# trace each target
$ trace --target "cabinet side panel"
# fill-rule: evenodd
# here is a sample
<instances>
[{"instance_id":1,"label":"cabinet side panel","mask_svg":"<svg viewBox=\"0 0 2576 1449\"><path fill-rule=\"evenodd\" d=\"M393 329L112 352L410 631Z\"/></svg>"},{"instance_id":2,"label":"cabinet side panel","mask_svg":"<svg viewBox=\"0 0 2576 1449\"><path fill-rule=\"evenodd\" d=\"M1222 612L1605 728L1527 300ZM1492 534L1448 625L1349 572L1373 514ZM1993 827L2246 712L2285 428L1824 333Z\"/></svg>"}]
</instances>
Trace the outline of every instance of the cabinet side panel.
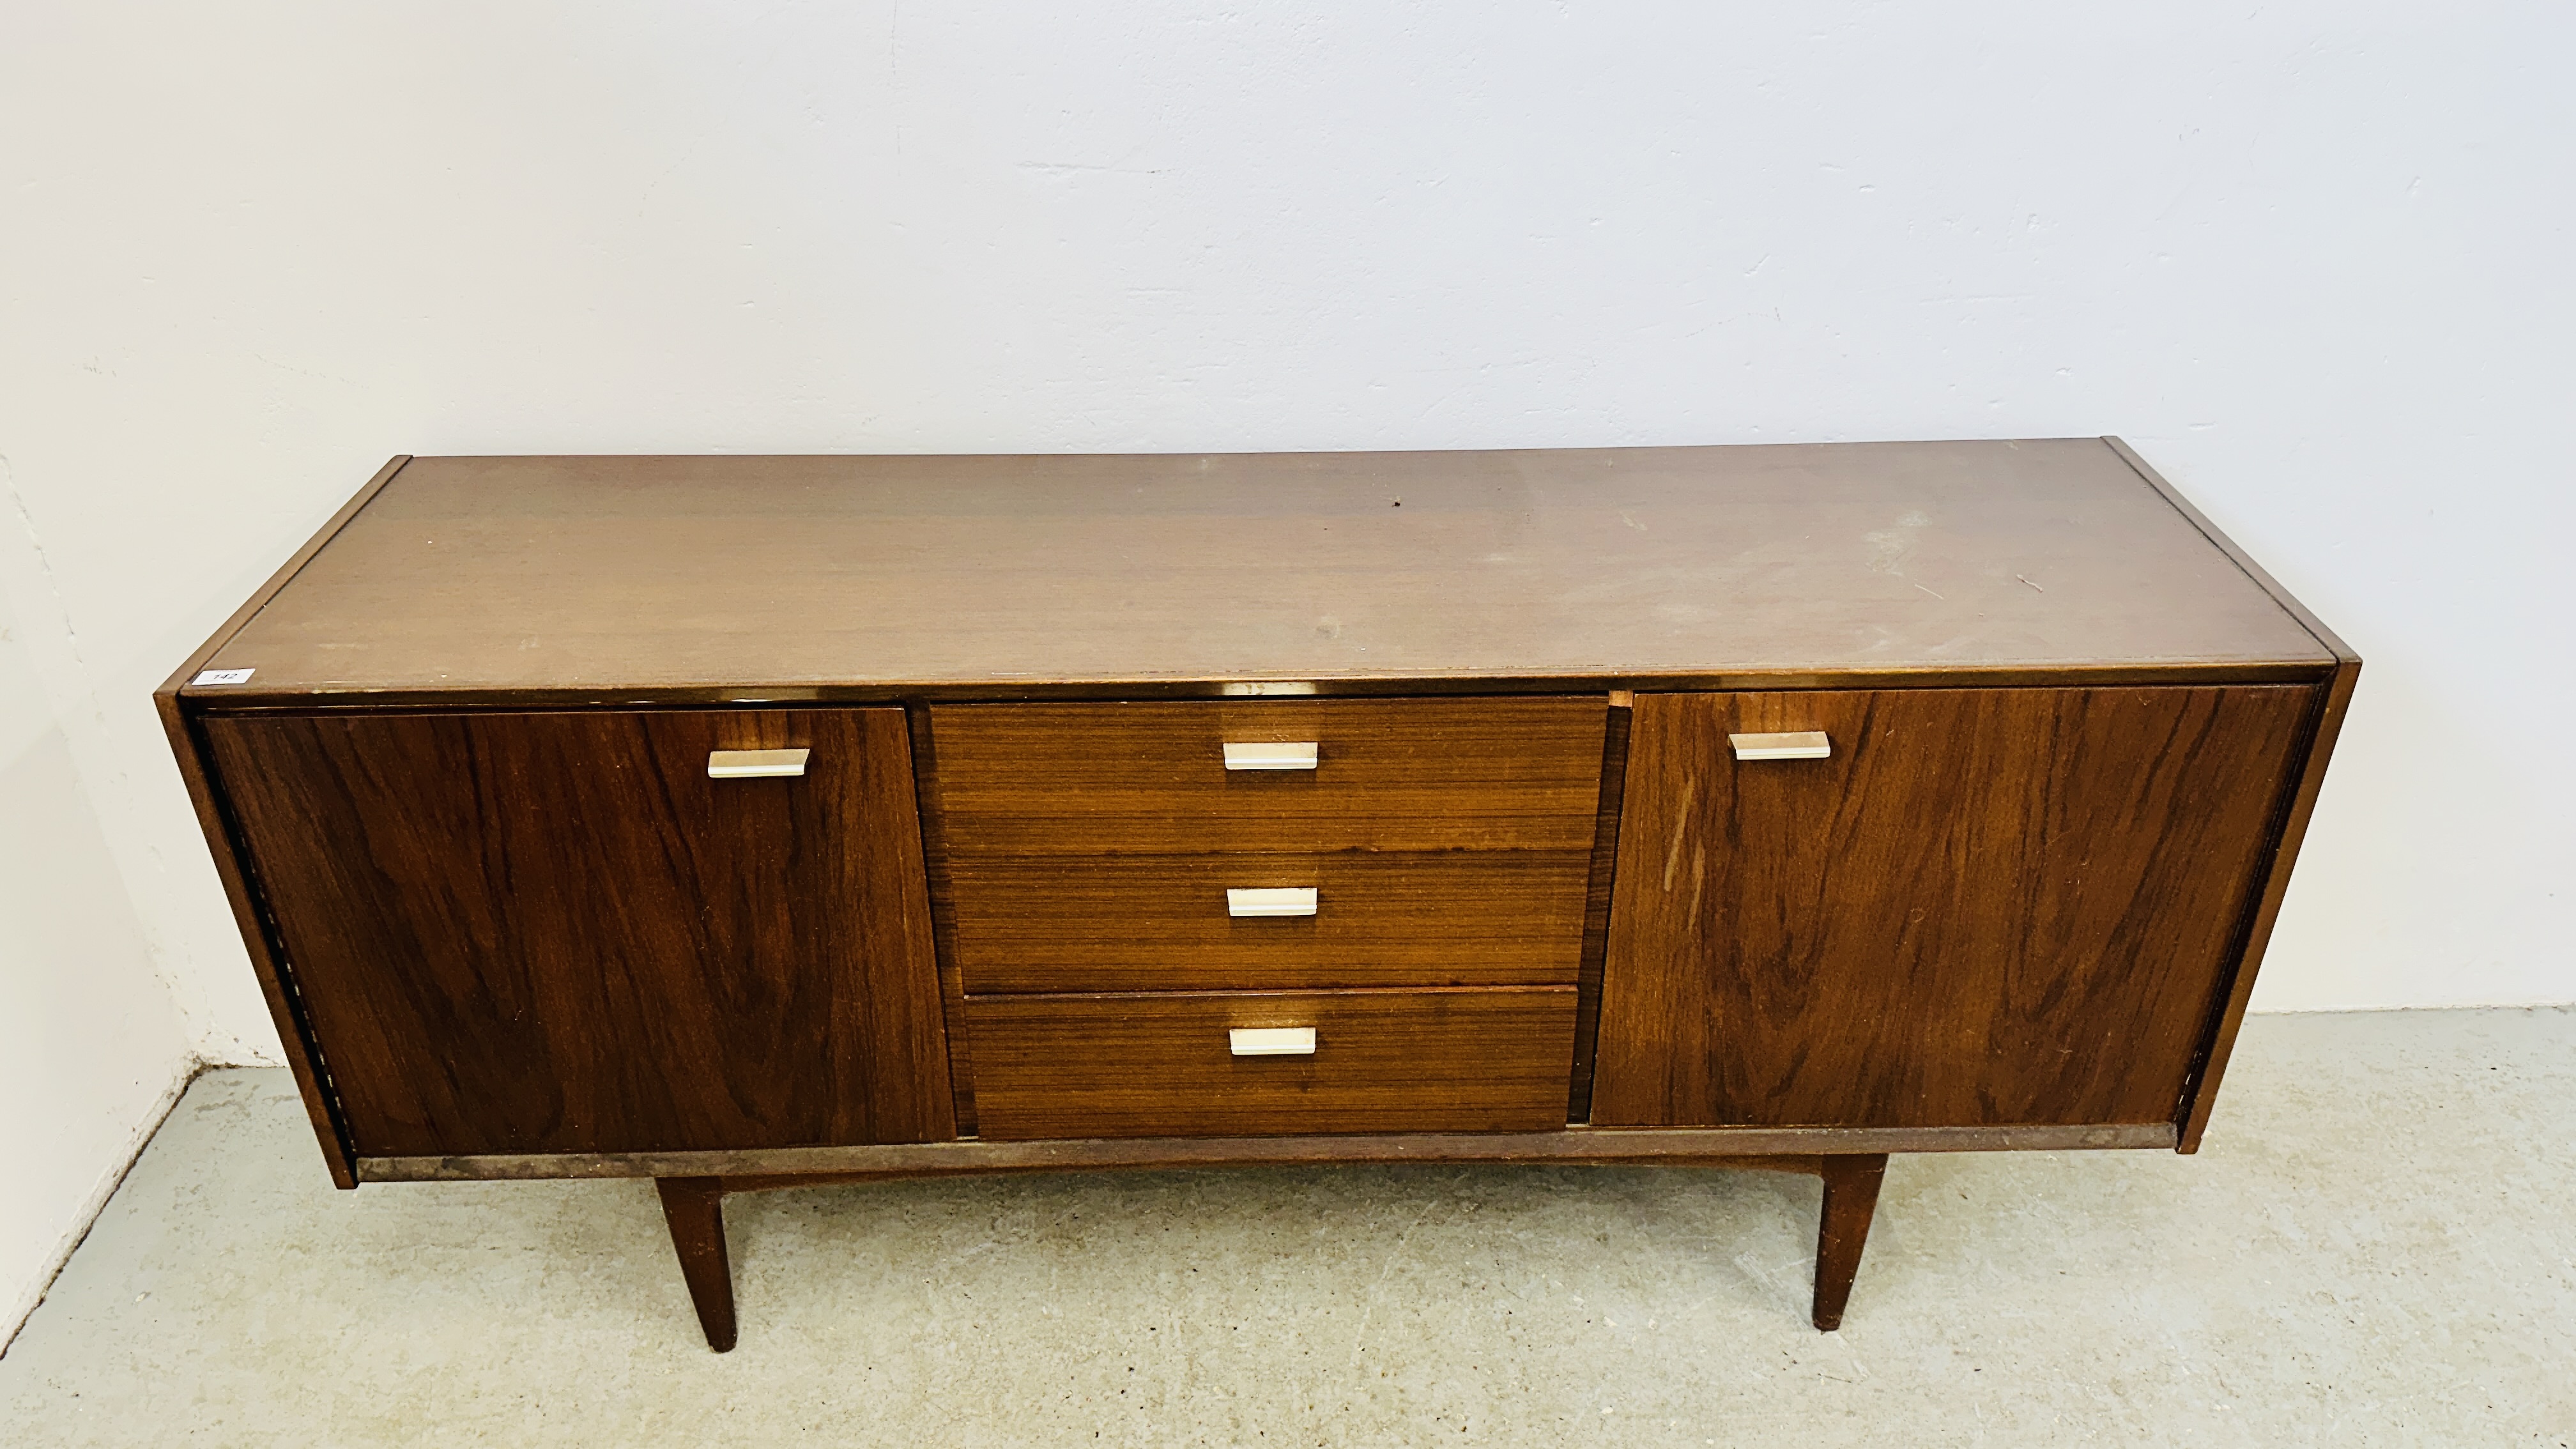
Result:
<instances>
[{"instance_id":1,"label":"cabinet side panel","mask_svg":"<svg viewBox=\"0 0 2576 1449\"><path fill-rule=\"evenodd\" d=\"M2310 691L2297 687L1951 690L1639 697L1603 997L1595 1124L1914 1127L2167 1121L2199 1045L2267 849L2276 802L2304 730ZM1730 734L1824 731L1831 757L1736 760Z\"/></svg>"},{"instance_id":2,"label":"cabinet side panel","mask_svg":"<svg viewBox=\"0 0 2576 1449\"><path fill-rule=\"evenodd\" d=\"M953 1135L905 727L900 710L286 717L209 719L208 736L234 793L244 837L360 1155L676 1150L934 1140ZM813 755L805 778L709 780L710 750L806 747Z\"/></svg>"},{"instance_id":3,"label":"cabinet side panel","mask_svg":"<svg viewBox=\"0 0 2576 1449\"><path fill-rule=\"evenodd\" d=\"M353 1189L358 1182L342 1124L338 1121L319 1055L295 1002L292 981L278 961L247 871L243 865L217 779L198 734L186 717L174 686L157 693L155 701L180 771L290 1067L336 1186Z\"/></svg>"},{"instance_id":4,"label":"cabinet side panel","mask_svg":"<svg viewBox=\"0 0 2576 1449\"><path fill-rule=\"evenodd\" d=\"M914 768L906 712L899 707L811 712L811 717L847 721L854 756L865 768L813 823L820 828L846 830L849 838L830 850L832 888L846 892L837 924L844 947L855 954L844 966L859 973L858 989L835 994L839 1051L855 1055L867 1113L850 1127L877 1142L941 1141L958 1136Z\"/></svg>"},{"instance_id":5,"label":"cabinet side panel","mask_svg":"<svg viewBox=\"0 0 2576 1449\"><path fill-rule=\"evenodd\" d=\"M1621 692L1613 696L1607 716L1598 811L1588 877L1584 932L1579 969L1574 1058L1568 1097L1568 1122L1589 1123L1592 1105L1600 995L1613 898L1617 847L1634 696Z\"/></svg>"},{"instance_id":6,"label":"cabinet side panel","mask_svg":"<svg viewBox=\"0 0 2576 1449\"><path fill-rule=\"evenodd\" d=\"M924 854L946 1048L954 1132L971 1138L980 1131L975 1104L972 1042L967 1022L956 939L954 896L931 710L924 705L907 708L921 846Z\"/></svg>"},{"instance_id":7,"label":"cabinet side panel","mask_svg":"<svg viewBox=\"0 0 2576 1449\"><path fill-rule=\"evenodd\" d=\"M2280 831L2246 930L2246 941L2225 993L2214 1006L2207 1046L2178 1107L2178 1151L2196 1153L2214 1107L2216 1095L2251 996L2259 966L2265 952L2337 738L2358 678L2359 659L2343 660L2330 680L2317 690L2316 720L2295 787L2286 804Z\"/></svg>"}]
</instances>

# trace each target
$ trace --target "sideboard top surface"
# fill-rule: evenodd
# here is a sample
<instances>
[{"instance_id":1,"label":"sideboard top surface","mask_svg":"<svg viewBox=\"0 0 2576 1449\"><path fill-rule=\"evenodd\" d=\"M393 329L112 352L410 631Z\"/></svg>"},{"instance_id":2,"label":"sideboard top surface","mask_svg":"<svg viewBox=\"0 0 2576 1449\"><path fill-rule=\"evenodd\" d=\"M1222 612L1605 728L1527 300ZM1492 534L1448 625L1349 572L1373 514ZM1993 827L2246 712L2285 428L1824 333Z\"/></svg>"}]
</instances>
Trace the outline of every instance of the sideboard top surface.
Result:
<instances>
[{"instance_id":1,"label":"sideboard top surface","mask_svg":"<svg viewBox=\"0 0 2576 1449\"><path fill-rule=\"evenodd\" d=\"M919 691L955 695L1197 682L1705 681L1822 676L2331 668L2336 656L2103 439L1521 451L1200 455L417 458L405 464L204 665L256 671L243 685L189 688L189 697L252 704L338 693L404 699L683 698L729 689L781 700Z\"/></svg>"}]
</instances>

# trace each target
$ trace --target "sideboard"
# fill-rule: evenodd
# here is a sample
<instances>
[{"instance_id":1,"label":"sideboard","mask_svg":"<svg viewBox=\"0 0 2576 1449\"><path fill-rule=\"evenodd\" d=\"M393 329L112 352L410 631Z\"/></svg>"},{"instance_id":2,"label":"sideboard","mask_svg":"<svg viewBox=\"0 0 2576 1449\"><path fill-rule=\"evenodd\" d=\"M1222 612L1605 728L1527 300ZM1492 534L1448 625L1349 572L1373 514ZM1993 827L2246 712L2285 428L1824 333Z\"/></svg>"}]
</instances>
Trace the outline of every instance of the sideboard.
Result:
<instances>
[{"instance_id":1,"label":"sideboard","mask_svg":"<svg viewBox=\"0 0 2576 1449\"><path fill-rule=\"evenodd\" d=\"M170 678L157 704L336 1183L650 1175L710 1344L736 1340L722 1198L769 1187L951 1174L1398 1161L1744 1166L1823 1178L1813 1322L1839 1324L1890 1152L2198 1147L2360 662L2118 439L1698 448L1255 455L395 458Z\"/></svg>"}]
</instances>

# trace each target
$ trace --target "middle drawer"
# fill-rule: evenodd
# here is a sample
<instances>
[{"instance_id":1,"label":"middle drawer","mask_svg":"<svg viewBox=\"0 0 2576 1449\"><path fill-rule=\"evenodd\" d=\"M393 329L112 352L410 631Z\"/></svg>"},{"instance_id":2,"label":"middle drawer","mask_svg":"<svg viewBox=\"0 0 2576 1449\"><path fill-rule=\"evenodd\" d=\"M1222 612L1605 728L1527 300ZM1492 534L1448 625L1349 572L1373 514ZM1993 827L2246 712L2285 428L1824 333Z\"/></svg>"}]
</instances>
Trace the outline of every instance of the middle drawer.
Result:
<instances>
[{"instance_id":1,"label":"middle drawer","mask_svg":"<svg viewBox=\"0 0 2576 1449\"><path fill-rule=\"evenodd\" d=\"M1431 854L1264 854L1088 858L960 858L951 865L956 958L968 994L1420 986L1572 984L1579 968L1590 862L1588 850ZM1312 915L1236 915L1229 911L1297 909L1271 901L1230 901L1229 890L1313 890Z\"/></svg>"}]
</instances>

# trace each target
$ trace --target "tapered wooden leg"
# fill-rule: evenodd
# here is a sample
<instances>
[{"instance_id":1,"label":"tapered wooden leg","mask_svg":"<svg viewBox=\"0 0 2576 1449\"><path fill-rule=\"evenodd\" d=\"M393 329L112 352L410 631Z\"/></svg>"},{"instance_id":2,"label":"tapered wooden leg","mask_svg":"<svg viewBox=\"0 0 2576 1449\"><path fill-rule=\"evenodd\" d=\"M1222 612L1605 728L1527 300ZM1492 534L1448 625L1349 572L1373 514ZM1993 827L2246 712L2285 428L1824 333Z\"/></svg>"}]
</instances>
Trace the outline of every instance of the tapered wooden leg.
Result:
<instances>
[{"instance_id":1,"label":"tapered wooden leg","mask_svg":"<svg viewBox=\"0 0 2576 1449\"><path fill-rule=\"evenodd\" d=\"M1813 1323L1821 1331L1835 1331L1839 1326L1861 1259L1887 1161L1885 1154L1831 1155L1821 1158L1824 1187L1814 1282Z\"/></svg>"},{"instance_id":2,"label":"tapered wooden leg","mask_svg":"<svg viewBox=\"0 0 2576 1449\"><path fill-rule=\"evenodd\" d=\"M656 1178L656 1185L685 1280L711 1349L721 1354L736 1346L737 1329L728 1255L722 1217L722 1185L719 1177Z\"/></svg>"}]
</instances>

